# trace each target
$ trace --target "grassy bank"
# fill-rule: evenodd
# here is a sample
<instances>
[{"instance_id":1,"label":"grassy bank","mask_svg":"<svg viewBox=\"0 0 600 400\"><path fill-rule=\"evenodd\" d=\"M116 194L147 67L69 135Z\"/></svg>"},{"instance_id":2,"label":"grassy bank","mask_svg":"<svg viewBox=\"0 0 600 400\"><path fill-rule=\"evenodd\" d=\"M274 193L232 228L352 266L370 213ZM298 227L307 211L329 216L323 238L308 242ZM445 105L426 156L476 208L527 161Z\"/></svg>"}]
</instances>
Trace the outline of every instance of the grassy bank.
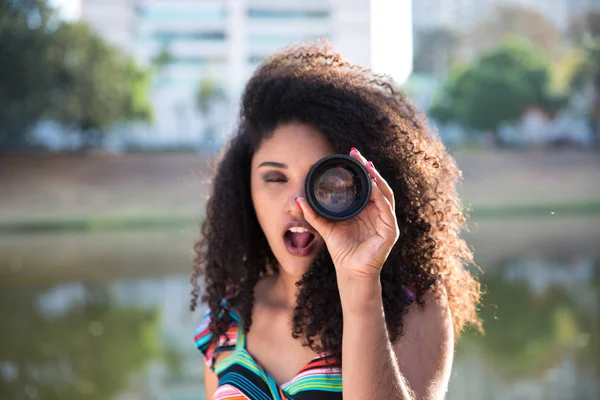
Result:
<instances>
[{"instance_id":1,"label":"grassy bank","mask_svg":"<svg viewBox=\"0 0 600 400\"><path fill-rule=\"evenodd\" d=\"M0 222L0 233L63 232L86 232L120 230L146 230L166 228L183 228L198 227L203 218L189 214L176 216L168 215L123 215L118 217L84 216L65 218L28 219L8 222ZM465 211L471 220L482 220L530 218L555 218L595 216L600 216L600 200L596 202L544 204L540 205L511 205L503 207L472 207Z\"/></svg>"},{"instance_id":2,"label":"grassy bank","mask_svg":"<svg viewBox=\"0 0 600 400\"><path fill-rule=\"evenodd\" d=\"M206 197L210 190L213 157L209 155L153 153L148 154L100 155L72 155L20 156L0 157L0 232L117 230L122 229L151 229L162 227L196 226L205 207ZM597 215L600 211L600 179L600 153L579 151L547 151L543 152L501 151L455 153L456 161L463 173L463 180L458 190L469 215L473 218L499 219L528 217L553 218L564 216Z\"/></svg>"}]
</instances>

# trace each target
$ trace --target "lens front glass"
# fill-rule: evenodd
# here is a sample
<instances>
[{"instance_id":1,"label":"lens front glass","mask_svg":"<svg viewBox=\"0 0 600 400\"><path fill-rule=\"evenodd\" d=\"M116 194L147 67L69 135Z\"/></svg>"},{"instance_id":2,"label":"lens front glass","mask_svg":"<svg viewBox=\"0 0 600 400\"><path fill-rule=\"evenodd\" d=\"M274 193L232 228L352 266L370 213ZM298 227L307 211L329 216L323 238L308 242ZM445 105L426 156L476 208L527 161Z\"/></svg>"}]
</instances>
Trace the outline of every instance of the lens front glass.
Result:
<instances>
[{"instance_id":1,"label":"lens front glass","mask_svg":"<svg viewBox=\"0 0 600 400\"><path fill-rule=\"evenodd\" d=\"M356 201L359 188L359 184L354 173L341 165L336 165L329 168L322 173L315 181L314 190L315 198L323 208L331 212L337 213L347 211L353 206Z\"/></svg>"}]
</instances>

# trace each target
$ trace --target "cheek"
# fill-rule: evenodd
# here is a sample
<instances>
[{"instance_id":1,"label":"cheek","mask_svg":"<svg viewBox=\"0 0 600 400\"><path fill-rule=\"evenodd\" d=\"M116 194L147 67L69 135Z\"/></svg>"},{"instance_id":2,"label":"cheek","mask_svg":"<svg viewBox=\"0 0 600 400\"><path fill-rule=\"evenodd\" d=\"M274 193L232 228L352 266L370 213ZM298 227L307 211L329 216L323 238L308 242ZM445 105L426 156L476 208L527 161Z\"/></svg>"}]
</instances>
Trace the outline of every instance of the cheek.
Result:
<instances>
[{"instance_id":1,"label":"cheek","mask_svg":"<svg viewBox=\"0 0 600 400\"><path fill-rule=\"evenodd\" d=\"M260 225L263 230L264 234L269 234L274 224L274 218L275 216L273 212L275 208L274 199L264 190L258 190L252 189L252 199L254 207L255 212Z\"/></svg>"}]
</instances>

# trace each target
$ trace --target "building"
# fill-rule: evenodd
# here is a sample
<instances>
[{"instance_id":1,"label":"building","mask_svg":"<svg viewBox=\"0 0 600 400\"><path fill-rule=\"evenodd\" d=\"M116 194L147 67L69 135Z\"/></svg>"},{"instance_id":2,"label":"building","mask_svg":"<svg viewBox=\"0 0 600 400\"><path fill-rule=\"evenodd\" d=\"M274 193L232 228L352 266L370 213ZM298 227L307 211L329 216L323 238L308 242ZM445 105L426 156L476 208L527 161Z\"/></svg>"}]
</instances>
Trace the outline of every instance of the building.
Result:
<instances>
[{"instance_id":1,"label":"building","mask_svg":"<svg viewBox=\"0 0 600 400\"><path fill-rule=\"evenodd\" d=\"M370 0L304 0L300 2L293 0L82 0L81 17L86 21L109 42L132 54L141 65L148 65L160 54L166 54L169 61L157 71L152 93L155 121L152 126L140 128L134 136L140 140L159 146L176 143L199 143L202 135L210 126L220 132L227 131L235 116L236 103L244 84L259 63L268 55L288 44L305 39L327 38L351 61L367 66L371 65L370 40ZM198 112L197 97L199 83L207 81L219 89L221 104L213 105L207 113ZM405 17L410 24L410 16Z\"/></svg>"},{"instance_id":2,"label":"building","mask_svg":"<svg viewBox=\"0 0 600 400\"><path fill-rule=\"evenodd\" d=\"M421 0L413 2L413 23L415 30L429 29L443 27L450 28L461 31L467 31L493 11L495 7L505 5L517 5L537 10L556 26L561 32L565 32L568 27L569 18L573 15L587 12L593 10L600 11L600 3L596 0Z\"/></svg>"},{"instance_id":3,"label":"building","mask_svg":"<svg viewBox=\"0 0 600 400\"><path fill-rule=\"evenodd\" d=\"M424 30L445 27L461 30L470 28L481 16L481 15L489 10L497 0L420 0L413 2L413 25L415 30Z\"/></svg>"},{"instance_id":4,"label":"building","mask_svg":"<svg viewBox=\"0 0 600 400\"><path fill-rule=\"evenodd\" d=\"M134 48L135 12L135 0L81 0L80 18L85 21L109 43L118 47L127 52L131 52Z\"/></svg>"},{"instance_id":5,"label":"building","mask_svg":"<svg viewBox=\"0 0 600 400\"><path fill-rule=\"evenodd\" d=\"M596 0L571 0L567 2L567 6L569 11L569 15L573 16L589 12L590 11L600 12L600 3Z\"/></svg>"},{"instance_id":6,"label":"building","mask_svg":"<svg viewBox=\"0 0 600 400\"><path fill-rule=\"evenodd\" d=\"M567 34L572 17L594 10L600 10L600 2L592 0L420 0L413 2L413 17L415 65L415 72L440 76L446 75L451 65L458 60L470 59L478 54L482 47L486 47L485 39L479 36L476 29L493 17L497 6L517 6L537 11L556 27L558 34Z\"/></svg>"}]
</instances>

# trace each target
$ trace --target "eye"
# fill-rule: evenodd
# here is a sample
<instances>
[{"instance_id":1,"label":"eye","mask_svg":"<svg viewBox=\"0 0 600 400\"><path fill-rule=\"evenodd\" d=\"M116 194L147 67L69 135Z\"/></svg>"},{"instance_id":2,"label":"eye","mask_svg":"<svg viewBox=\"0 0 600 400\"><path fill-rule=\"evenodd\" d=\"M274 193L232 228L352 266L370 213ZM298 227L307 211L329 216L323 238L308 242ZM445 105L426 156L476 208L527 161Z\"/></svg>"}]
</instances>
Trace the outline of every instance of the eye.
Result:
<instances>
[{"instance_id":1,"label":"eye","mask_svg":"<svg viewBox=\"0 0 600 400\"><path fill-rule=\"evenodd\" d=\"M283 175L279 173L268 173L263 176L263 180L268 183L284 183L288 181L286 177Z\"/></svg>"}]
</instances>

